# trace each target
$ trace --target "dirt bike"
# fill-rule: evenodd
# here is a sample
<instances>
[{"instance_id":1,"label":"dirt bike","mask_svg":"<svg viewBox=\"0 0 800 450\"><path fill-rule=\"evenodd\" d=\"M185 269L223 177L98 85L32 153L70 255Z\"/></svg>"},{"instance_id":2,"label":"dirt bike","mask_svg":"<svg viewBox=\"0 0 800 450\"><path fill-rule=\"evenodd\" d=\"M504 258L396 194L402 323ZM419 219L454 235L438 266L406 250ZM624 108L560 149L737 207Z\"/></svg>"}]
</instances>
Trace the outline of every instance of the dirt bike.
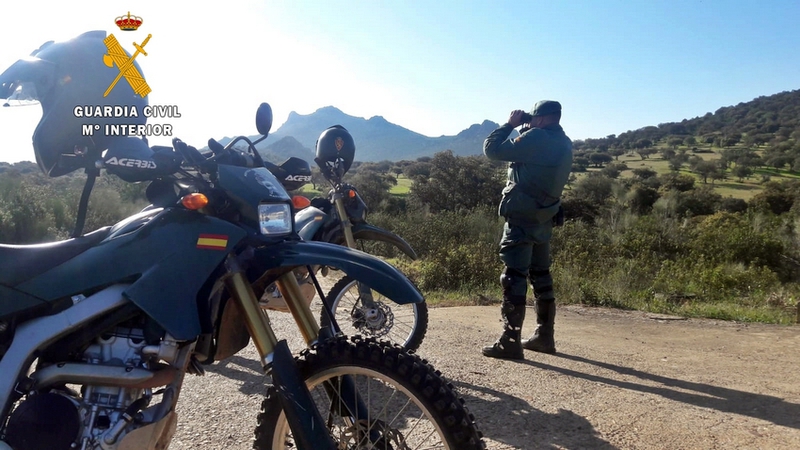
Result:
<instances>
[{"instance_id":1,"label":"dirt bike","mask_svg":"<svg viewBox=\"0 0 800 450\"><path fill-rule=\"evenodd\" d=\"M308 241L329 242L363 250L363 243L367 241L379 241L392 244L412 259L417 259L416 253L406 241L394 233L367 223L366 218L368 208L355 187L342 180L350 164L329 166L317 157L317 164L331 187L327 197L308 200L304 197L293 197L299 210L295 217L300 237ZM345 275L332 287L324 298L345 334L357 334L388 340L411 350L418 349L427 331L428 311L426 302L410 303L374 292L366 285L349 276ZM279 166L266 162L266 166L289 192L299 189L311 180L311 170L307 161L292 156ZM268 309L285 310L279 289L271 285L261 302ZM309 303L313 299L315 292L307 271L301 271L297 276ZM331 325L328 316L323 309L320 314L321 326ZM328 267L321 267L322 274L327 277Z\"/></svg>"},{"instance_id":2,"label":"dirt bike","mask_svg":"<svg viewBox=\"0 0 800 450\"><path fill-rule=\"evenodd\" d=\"M253 340L266 373L273 379L256 422L254 449L484 448L473 418L449 383L429 363L396 346L356 336L349 339L328 328L320 328L302 296L293 269L315 265L335 267L378 292L411 303L423 301L421 294L397 269L379 259L342 246L298 239L289 195L273 175L260 164L252 142L245 138L254 155L234 151L230 146L214 154L204 154L175 138L172 147L149 146L139 138L121 137L111 143L106 155L90 167L101 167L127 181L150 181L146 192L152 206L116 224L65 241L39 245L0 245L0 450L65 449L167 449L177 424L176 407L186 374L203 375L203 365L229 358ZM279 340L258 300L261 289L276 282L309 348L294 358L284 340ZM262 104L257 113L256 125L264 140L273 122L269 104ZM164 174L164 163L171 160L178 163ZM142 163L113 165L123 159Z\"/></svg>"}]
</instances>

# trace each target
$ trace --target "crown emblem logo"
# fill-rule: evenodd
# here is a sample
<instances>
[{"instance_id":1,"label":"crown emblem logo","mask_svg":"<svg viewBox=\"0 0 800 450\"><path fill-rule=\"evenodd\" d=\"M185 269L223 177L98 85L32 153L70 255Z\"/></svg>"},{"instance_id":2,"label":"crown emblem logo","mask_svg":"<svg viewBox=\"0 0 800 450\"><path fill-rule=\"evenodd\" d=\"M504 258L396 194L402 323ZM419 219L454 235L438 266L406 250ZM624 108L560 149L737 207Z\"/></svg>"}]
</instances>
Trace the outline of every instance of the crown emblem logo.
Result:
<instances>
[{"instance_id":1,"label":"crown emblem logo","mask_svg":"<svg viewBox=\"0 0 800 450\"><path fill-rule=\"evenodd\" d=\"M143 18L136 16L132 16L129 11L126 16L120 16L115 19L115 23L121 30L126 31L134 31L138 29L143 23Z\"/></svg>"}]
</instances>

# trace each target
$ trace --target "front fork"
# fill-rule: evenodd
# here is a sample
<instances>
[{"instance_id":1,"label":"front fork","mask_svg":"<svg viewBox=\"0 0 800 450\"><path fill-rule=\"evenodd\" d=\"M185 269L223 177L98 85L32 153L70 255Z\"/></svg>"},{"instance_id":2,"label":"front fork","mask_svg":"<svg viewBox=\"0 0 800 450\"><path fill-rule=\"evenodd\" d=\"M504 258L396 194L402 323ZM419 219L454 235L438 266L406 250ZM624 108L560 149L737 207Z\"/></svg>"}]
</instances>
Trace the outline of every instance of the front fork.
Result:
<instances>
[{"instance_id":1,"label":"front fork","mask_svg":"<svg viewBox=\"0 0 800 450\"><path fill-rule=\"evenodd\" d=\"M356 243L352 231L352 223L346 211L342 194L337 192L334 196L334 204L341 223L346 245L350 248L357 249ZM376 311L377 309L373 298L371 289L361 282L357 282L359 296L365 308L369 311Z\"/></svg>"},{"instance_id":2,"label":"front fork","mask_svg":"<svg viewBox=\"0 0 800 450\"><path fill-rule=\"evenodd\" d=\"M298 449L308 450L323 449L336 449L336 445L298 370L291 353L285 340L278 341L265 311L259 307L258 299L235 256L228 256L226 263L229 274L225 281L231 296L242 312L246 326L260 355L265 371L271 373L284 412L295 439ZM302 299L297 281L292 272L287 272L278 279L278 284L303 336L310 345L319 338L319 328L309 308Z\"/></svg>"}]
</instances>

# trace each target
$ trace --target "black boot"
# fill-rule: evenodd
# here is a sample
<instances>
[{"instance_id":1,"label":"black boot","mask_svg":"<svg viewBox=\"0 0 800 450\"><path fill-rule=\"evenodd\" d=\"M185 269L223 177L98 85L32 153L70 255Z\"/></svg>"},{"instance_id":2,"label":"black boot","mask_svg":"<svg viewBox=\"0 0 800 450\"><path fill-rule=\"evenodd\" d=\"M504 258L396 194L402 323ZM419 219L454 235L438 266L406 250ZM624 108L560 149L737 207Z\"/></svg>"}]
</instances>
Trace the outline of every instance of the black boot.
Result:
<instances>
[{"instance_id":1,"label":"black boot","mask_svg":"<svg viewBox=\"0 0 800 450\"><path fill-rule=\"evenodd\" d=\"M556 311L555 300L544 301L536 299L535 304L535 308L537 320L537 327L532 337L521 344L526 349L544 353L553 354L556 352L554 340L554 320Z\"/></svg>"},{"instance_id":2,"label":"black boot","mask_svg":"<svg viewBox=\"0 0 800 450\"><path fill-rule=\"evenodd\" d=\"M505 359L523 359L524 356L521 344L521 330L525 315L525 304L516 305L505 300L502 305L501 311L504 322L504 332L492 346L484 347L482 351L484 356Z\"/></svg>"}]
</instances>

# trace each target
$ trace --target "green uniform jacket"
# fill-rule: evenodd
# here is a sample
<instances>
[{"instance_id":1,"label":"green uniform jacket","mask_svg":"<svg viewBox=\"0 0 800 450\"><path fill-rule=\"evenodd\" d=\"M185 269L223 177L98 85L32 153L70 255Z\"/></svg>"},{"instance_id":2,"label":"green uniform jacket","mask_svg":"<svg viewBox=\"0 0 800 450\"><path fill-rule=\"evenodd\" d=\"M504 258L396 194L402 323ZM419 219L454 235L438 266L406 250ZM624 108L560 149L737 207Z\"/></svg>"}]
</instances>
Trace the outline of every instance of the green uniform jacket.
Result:
<instances>
[{"instance_id":1,"label":"green uniform jacket","mask_svg":"<svg viewBox=\"0 0 800 450\"><path fill-rule=\"evenodd\" d=\"M544 128L531 128L513 140L507 139L514 127L506 123L492 132L484 142L484 154L490 159L510 162L508 172L508 183L504 190L499 212L512 225L530 226L549 223L560 207L560 198L564 187L568 180L572 164L572 143L560 125L551 125Z\"/></svg>"}]
</instances>

